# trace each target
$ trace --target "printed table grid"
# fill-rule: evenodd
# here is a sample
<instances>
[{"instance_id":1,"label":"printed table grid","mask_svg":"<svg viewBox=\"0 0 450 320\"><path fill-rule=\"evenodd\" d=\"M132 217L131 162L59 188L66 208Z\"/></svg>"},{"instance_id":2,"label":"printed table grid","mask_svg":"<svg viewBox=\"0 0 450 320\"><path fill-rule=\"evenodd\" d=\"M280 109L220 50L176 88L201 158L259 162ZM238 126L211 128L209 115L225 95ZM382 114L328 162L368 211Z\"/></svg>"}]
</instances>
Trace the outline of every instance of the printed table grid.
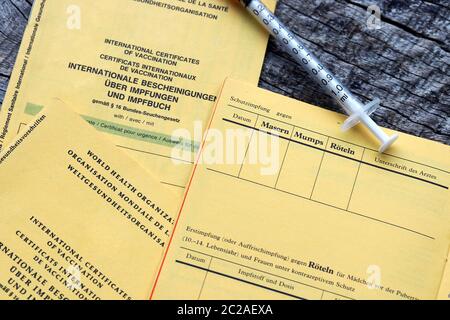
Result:
<instances>
[{"instance_id":1,"label":"printed table grid","mask_svg":"<svg viewBox=\"0 0 450 320\"><path fill-rule=\"evenodd\" d=\"M239 171L234 173L226 172L208 167L209 171L218 173L294 196L350 213L357 216L413 233L419 236L434 240L433 236L388 220L376 218L357 210L352 210L352 202L355 191L358 187L358 182L361 178L361 171L371 169L382 170L441 189L448 189L447 186L388 168L386 168L363 160L367 152L374 152L375 150L304 128L251 111L230 105L229 107L257 116L253 126L234 121L227 118L222 118L226 123L253 130L246 149L245 156L240 165ZM245 161L248 155L248 151L253 140L254 132L259 132L278 137L285 145L281 157L281 164L274 181L260 181L250 174L246 176ZM310 163L318 166L311 171L317 170L309 182L310 186L299 186L298 182L292 176L292 172L287 172L286 166L289 166L288 162L302 163L295 157L288 156L292 153L301 152L299 148L309 149L308 154L318 159ZM276 134L256 127L260 119L269 119L290 126L291 132L289 137ZM319 147L298 141L293 139L294 130L304 130L322 136L326 142L323 147ZM340 141L345 144L353 146L361 151L358 157L348 156L329 150L330 140ZM328 167L343 171L338 182L331 174L327 174ZM341 183L340 187L330 193L327 187L329 179L334 179L334 183ZM389 155L388 156L447 173L446 171L409 160ZM306 188L303 192L295 192L285 186L290 183L295 183L297 187ZM286 179L283 178L286 173Z\"/></svg>"},{"instance_id":2,"label":"printed table grid","mask_svg":"<svg viewBox=\"0 0 450 320\"><path fill-rule=\"evenodd\" d=\"M321 299L326 298L353 300L352 298L310 285L278 275L257 269L225 259L221 258L196 250L185 247L179 247L187 253L196 254L206 257L208 260L207 266L201 266L194 261L185 261L188 259L176 259L175 262L186 267L193 268L205 272L204 278L199 290L197 299L200 300L203 292L208 285L208 276L210 274L256 287L299 300L309 300L308 298L271 287L268 285L259 284L253 281L246 280L226 272L215 270L212 266L213 261L217 261L233 268L235 267L239 269L242 268L264 274L268 276L274 277L274 278L292 283L306 291L310 290L315 293L315 295Z\"/></svg>"}]
</instances>

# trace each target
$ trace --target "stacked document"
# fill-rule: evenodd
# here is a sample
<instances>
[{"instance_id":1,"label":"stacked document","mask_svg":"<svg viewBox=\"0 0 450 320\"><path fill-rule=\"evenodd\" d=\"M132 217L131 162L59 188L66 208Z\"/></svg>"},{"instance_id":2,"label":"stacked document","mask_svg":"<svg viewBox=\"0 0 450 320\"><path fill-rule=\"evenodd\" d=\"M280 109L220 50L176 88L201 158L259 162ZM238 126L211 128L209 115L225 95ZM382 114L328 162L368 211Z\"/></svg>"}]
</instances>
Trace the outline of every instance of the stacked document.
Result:
<instances>
[{"instance_id":1,"label":"stacked document","mask_svg":"<svg viewBox=\"0 0 450 320\"><path fill-rule=\"evenodd\" d=\"M148 297L153 270L158 266L163 248L168 240L174 221L176 207L175 198L169 190L165 190L155 178L131 159L121 153L69 108L56 101L51 108L46 108L16 137L0 156L0 198L2 209L0 229L0 297L16 299L94 299L143 299Z\"/></svg>"},{"instance_id":2,"label":"stacked document","mask_svg":"<svg viewBox=\"0 0 450 320\"><path fill-rule=\"evenodd\" d=\"M177 209L202 139L202 128L206 126L225 78L231 76L257 84L269 35L253 21L245 18L245 11L238 2L211 1L208 7L176 0L164 1L102 0L35 0L0 115L1 184L0 189L1 216L0 221L0 299L149 299L153 279L174 224ZM179 128L188 133L183 136L173 134ZM272 9L276 2L270 0Z\"/></svg>"},{"instance_id":3,"label":"stacked document","mask_svg":"<svg viewBox=\"0 0 450 320\"><path fill-rule=\"evenodd\" d=\"M357 127L343 134L339 128L346 117L256 87L269 35L255 22L245 17L245 9L236 1L211 0L205 2L116 0L35 0L0 116L0 300L26 300L239 299L343 300L366 299L448 299L450 292L449 246L450 242L450 147L400 133L400 139L387 153L381 154L364 129ZM266 0L272 10L276 0Z\"/></svg>"},{"instance_id":4,"label":"stacked document","mask_svg":"<svg viewBox=\"0 0 450 320\"><path fill-rule=\"evenodd\" d=\"M177 0L163 1L111 0L35 0L34 5L18 56L0 117L0 146L12 139L25 123L30 122L37 107L49 106L54 96L71 104L72 108L93 126L110 137L113 143L147 168L151 168L158 179L171 188L181 197L195 158L195 153L201 141L201 135L194 140L196 126L206 126L224 79L229 76L257 84L269 35L254 21L247 19L245 11L237 1L214 0L209 2L217 5L210 8ZM178 146L191 151L190 156L180 159L175 167L173 163L172 148ZM172 133L181 127L193 134L191 139L173 140ZM275 5L275 0L268 0L267 4Z\"/></svg>"},{"instance_id":5,"label":"stacked document","mask_svg":"<svg viewBox=\"0 0 450 320\"><path fill-rule=\"evenodd\" d=\"M367 144L367 133L356 130L343 134L339 128L345 117L230 79L224 86L181 207L174 232L163 261L153 293L154 299L389 299L425 299L446 298L449 292L450 268L448 264L450 229L449 199L450 171L450 147L402 134L398 143L386 154L378 154L375 145Z\"/></svg>"}]
</instances>

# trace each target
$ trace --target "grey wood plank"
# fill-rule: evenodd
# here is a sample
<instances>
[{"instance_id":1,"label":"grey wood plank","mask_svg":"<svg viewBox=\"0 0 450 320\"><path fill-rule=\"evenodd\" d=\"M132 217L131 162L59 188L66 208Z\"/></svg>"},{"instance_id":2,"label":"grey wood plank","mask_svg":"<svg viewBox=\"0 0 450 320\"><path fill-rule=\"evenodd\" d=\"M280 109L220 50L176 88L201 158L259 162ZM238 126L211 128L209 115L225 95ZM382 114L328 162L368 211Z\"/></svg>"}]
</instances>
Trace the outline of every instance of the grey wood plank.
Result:
<instances>
[{"instance_id":1,"label":"grey wood plank","mask_svg":"<svg viewBox=\"0 0 450 320\"><path fill-rule=\"evenodd\" d=\"M370 1L390 10L383 14L382 28L378 30L369 30L366 23L369 16L366 9L369 2L356 0L302 1L280 0L276 13L325 63L352 91L365 102L379 96L383 101L382 107L375 115L378 124L404 132L450 144L450 55L446 46L448 35L448 25L439 33L432 34L424 27L414 23L414 19L408 18L409 24L405 17L414 13L418 16L427 14L426 10L412 11L409 6L416 1ZM317 87L277 44L271 40L259 86L329 109L339 111L337 104L319 91ZM440 15L446 17L450 16L450 9L444 5L439 5ZM442 25L438 19L433 18L429 30L436 30ZM428 13L434 17L435 11ZM392 9L394 2L396 7Z\"/></svg>"}]
</instances>

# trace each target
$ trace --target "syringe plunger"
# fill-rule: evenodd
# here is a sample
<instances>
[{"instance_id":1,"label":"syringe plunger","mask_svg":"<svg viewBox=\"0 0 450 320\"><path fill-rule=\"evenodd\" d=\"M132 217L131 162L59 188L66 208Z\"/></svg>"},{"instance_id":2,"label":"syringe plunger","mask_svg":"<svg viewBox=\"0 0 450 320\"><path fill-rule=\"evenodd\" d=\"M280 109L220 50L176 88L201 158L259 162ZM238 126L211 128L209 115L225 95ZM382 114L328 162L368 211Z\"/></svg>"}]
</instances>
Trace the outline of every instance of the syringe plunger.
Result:
<instances>
[{"instance_id":1,"label":"syringe plunger","mask_svg":"<svg viewBox=\"0 0 450 320\"><path fill-rule=\"evenodd\" d=\"M346 106L345 110L349 116L341 127L342 131L346 131L353 127L359 123L364 124L375 136L381 143L379 151L383 153L398 139L398 134L396 134L389 136L374 122L370 115L378 109L381 101L377 98L372 101L364 106L357 100L355 98L350 104Z\"/></svg>"}]
</instances>

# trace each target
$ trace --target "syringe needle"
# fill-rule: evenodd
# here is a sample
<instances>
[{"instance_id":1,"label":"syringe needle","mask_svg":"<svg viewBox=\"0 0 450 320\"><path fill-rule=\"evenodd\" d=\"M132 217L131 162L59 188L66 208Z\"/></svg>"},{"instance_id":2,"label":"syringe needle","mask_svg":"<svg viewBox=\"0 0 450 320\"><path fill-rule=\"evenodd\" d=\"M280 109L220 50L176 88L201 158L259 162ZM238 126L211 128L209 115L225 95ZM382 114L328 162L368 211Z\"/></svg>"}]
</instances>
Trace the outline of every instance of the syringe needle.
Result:
<instances>
[{"instance_id":1,"label":"syringe needle","mask_svg":"<svg viewBox=\"0 0 450 320\"><path fill-rule=\"evenodd\" d=\"M324 90L338 102L349 116L343 125L342 130L346 131L361 122L370 130L381 143L379 151L382 152L389 148L398 137L398 135L389 136L372 120L370 116L379 106L381 100L377 99L366 105L364 105L356 98L352 94L317 58L313 53L309 51L301 41L282 23L275 16L261 1L257 0L239 0L247 9L274 37L278 41L285 47L287 51L316 81Z\"/></svg>"}]
</instances>

